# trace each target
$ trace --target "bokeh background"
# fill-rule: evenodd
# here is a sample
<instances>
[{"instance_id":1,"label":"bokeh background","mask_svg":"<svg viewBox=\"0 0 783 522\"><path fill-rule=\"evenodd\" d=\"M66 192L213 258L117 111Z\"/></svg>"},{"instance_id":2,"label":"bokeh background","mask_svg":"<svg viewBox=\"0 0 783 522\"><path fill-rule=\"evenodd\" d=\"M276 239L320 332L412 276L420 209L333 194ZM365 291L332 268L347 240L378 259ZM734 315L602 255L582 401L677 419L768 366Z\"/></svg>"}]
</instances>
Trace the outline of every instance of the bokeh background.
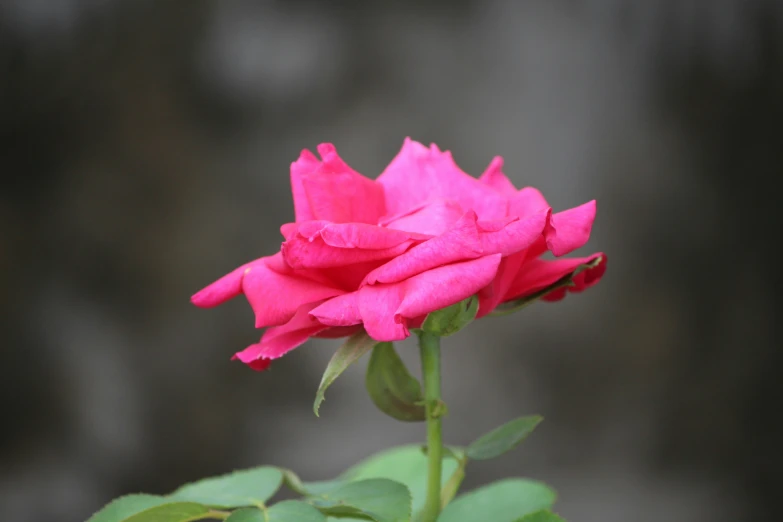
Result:
<instances>
[{"instance_id":1,"label":"bokeh background","mask_svg":"<svg viewBox=\"0 0 783 522\"><path fill-rule=\"evenodd\" d=\"M423 426L397 423L375 411L363 389L363 364L347 372L330 390L320 420L311 414L312 395L337 341L312 341L259 375L228 357L257 338L249 309L240 299L210 312L189 305L190 294L235 266L279 248L279 225L293 218L287 168L301 150L330 140L356 170L375 177L397 152L405 135L452 150L463 169L476 175L499 153L514 183L539 187L557 210L598 198L599 214L587 252L607 251L610 268L601 285L556 305L541 303L516 316L482 320L444 346L447 440L459 445L517 415L539 412L548 420L522 447L502 460L472 465L466 487L513 474L542 478L560 489L559 512L574 522L779 520L783 431L780 427L782 371L779 256L781 220L779 177L783 172L783 2L758 0L621 0L283 1L7 0L0 2L0 333L0 519L18 522L82 521L111 497L130 491L166 492L184 481L262 463L287 465L307 479L330 478L360 458L391 445L422 440ZM403 357L417 370L416 346L403 343Z\"/></svg>"}]
</instances>

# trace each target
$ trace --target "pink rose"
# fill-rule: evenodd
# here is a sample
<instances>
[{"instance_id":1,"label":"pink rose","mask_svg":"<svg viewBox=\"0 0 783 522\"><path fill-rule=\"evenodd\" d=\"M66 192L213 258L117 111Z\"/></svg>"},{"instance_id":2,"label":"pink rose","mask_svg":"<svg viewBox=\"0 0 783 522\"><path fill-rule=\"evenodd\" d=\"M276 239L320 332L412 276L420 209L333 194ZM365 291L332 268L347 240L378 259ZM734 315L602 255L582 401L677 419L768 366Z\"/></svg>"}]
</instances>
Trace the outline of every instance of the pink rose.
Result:
<instances>
[{"instance_id":1,"label":"pink rose","mask_svg":"<svg viewBox=\"0 0 783 522\"><path fill-rule=\"evenodd\" d=\"M496 157L478 180L463 172L455 163L450 153L406 139L400 152L375 181L358 174L340 158L332 144L319 145L320 160L306 149L290 167L296 221L280 227L285 240L279 253L244 264L194 295L191 302L201 307L213 307L243 293L254 311L256 328L268 327L260 340L234 356L258 371L311 337L343 337L363 329L377 341L403 340L430 313L477 294L479 301L478 317L487 315L500 304L538 292L591 261L599 261L574 277L572 286L547 293L544 300L561 300L567 291L578 292L598 282L605 270L605 256L599 253L585 258L546 260L540 258L548 250L558 258L586 244L596 212L595 201L555 214L538 190L529 187L518 191L502 172L502 158Z\"/></svg>"}]
</instances>

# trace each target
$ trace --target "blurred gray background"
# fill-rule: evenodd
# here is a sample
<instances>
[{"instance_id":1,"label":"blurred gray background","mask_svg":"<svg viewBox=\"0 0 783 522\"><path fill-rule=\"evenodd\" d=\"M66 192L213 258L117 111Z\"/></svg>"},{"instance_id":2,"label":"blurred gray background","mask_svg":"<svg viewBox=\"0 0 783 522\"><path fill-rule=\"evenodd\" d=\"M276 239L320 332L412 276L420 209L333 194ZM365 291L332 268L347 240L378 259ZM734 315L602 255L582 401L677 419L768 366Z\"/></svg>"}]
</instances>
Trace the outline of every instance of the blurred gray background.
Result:
<instances>
[{"instance_id":1,"label":"blurred gray background","mask_svg":"<svg viewBox=\"0 0 783 522\"><path fill-rule=\"evenodd\" d=\"M599 214L587 252L607 251L610 267L601 285L558 304L538 304L517 316L484 319L444 345L447 440L459 445L519 414L542 413L547 420L527 443L506 458L470 467L467 488L504 476L533 476L560 489L559 512L575 522L780 520L781 427L781 279L778 256L783 139L783 2L756 0L627 0L277 1L7 0L0 2L0 332L0 519L17 522L82 521L111 497L129 491L166 492L184 481L262 463L287 465L307 479L328 478L382 447L423 440L423 425L399 424L376 411L363 390L363 364L350 370L330 389L319 420L310 412L314 391L337 341L310 342L259 375L228 357L257 338L249 308L241 299L209 312L190 306L189 295L244 261L278 250L279 226L293 217L287 169L301 150L330 140L353 167L374 178L397 152L405 135L452 150L463 169L478 175L496 153L506 157L506 172L518 186L536 185L558 210L598 198ZM402 356L418 371L416 346L404 342Z\"/></svg>"}]
</instances>

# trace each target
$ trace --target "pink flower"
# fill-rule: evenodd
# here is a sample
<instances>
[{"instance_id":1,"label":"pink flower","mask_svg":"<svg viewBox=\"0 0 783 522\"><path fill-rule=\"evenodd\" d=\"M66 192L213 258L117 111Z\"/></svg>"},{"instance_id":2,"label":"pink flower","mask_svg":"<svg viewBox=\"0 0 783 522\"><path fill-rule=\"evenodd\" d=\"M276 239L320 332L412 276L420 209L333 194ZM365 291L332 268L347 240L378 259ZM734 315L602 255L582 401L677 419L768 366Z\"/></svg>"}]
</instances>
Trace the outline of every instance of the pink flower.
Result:
<instances>
[{"instance_id":1,"label":"pink flower","mask_svg":"<svg viewBox=\"0 0 783 522\"><path fill-rule=\"evenodd\" d=\"M243 293L254 311L256 328L268 327L260 340L234 356L259 371L311 337L343 337L363 329L378 342L406 339L410 328L419 327L427 314L477 294L479 301L478 317L487 315L500 304L539 292L590 261L599 261L573 278L573 285L553 291L542 298L551 301L562 299L567 291L578 292L598 282L606 268L605 256L600 253L584 258L545 260L540 256L548 251L558 258L586 244L596 212L595 201L555 214L538 190L529 187L518 191L501 171L503 159L496 157L478 180L459 170L450 153L406 139L400 152L375 181L358 174L343 161L330 143L318 146L320 159L305 149L290 169L296 221L280 227L285 240L279 253L244 264L194 295L191 302L201 307L213 307Z\"/></svg>"}]
</instances>

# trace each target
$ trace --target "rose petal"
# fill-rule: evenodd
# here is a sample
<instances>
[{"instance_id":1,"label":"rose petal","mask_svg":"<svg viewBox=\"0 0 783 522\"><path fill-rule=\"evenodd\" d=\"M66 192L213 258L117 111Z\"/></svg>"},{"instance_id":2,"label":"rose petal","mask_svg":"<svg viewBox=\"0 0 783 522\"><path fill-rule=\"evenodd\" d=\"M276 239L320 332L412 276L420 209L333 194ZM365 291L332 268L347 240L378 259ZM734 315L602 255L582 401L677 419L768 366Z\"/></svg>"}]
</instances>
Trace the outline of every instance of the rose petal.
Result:
<instances>
[{"instance_id":1,"label":"rose petal","mask_svg":"<svg viewBox=\"0 0 783 522\"><path fill-rule=\"evenodd\" d=\"M500 253L504 255L513 254L529 247L538 239L547 224L550 213L548 208L539 211L522 219L514 220L498 228L489 226L493 223L479 223L480 228L484 229L480 234L482 250L484 254Z\"/></svg>"},{"instance_id":2,"label":"rose petal","mask_svg":"<svg viewBox=\"0 0 783 522\"><path fill-rule=\"evenodd\" d=\"M299 237L308 239L312 239L316 237L320 237L320 232L332 222L325 220L311 220L308 221L293 223L290 229L285 230L284 236Z\"/></svg>"},{"instance_id":3,"label":"rose petal","mask_svg":"<svg viewBox=\"0 0 783 522\"><path fill-rule=\"evenodd\" d=\"M359 297L358 292L353 292L329 299L310 311L310 314L317 319L320 323L331 326L348 326L362 324L362 318L359 307Z\"/></svg>"},{"instance_id":4,"label":"rose petal","mask_svg":"<svg viewBox=\"0 0 783 522\"><path fill-rule=\"evenodd\" d=\"M300 269L307 268L321 268L338 267L378 260L391 259L405 252L418 241L409 240L393 247L382 249L341 248L327 245L322 238L317 238L312 241L301 239L293 239L282 244L282 253L285 260L291 267Z\"/></svg>"},{"instance_id":5,"label":"rose petal","mask_svg":"<svg viewBox=\"0 0 783 522\"><path fill-rule=\"evenodd\" d=\"M482 254L481 245L475 212L469 211L455 224L453 228L442 235L423 242L415 246L405 253L394 258L390 261L368 274L362 285L372 285L378 283L389 283L398 282L429 269L456 261L476 258Z\"/></svg>"},{"instance_id":6,"label":"rose petal","mask_svg":"<svg viewBox=\"0 0 783 522\"><path fill-rule=\"evenodd\" d=\"M303 190L307 197L312 214L315 219L323 219L338 223L356 222L361 223L376 223L378 219L386 213L383 187L376 182L363 176L352 169L340 158L332 144L322 144L317 147L323 160L312 170L299 176ZM310 161L307 166L313 166Z\"/></svg>"},{"instance_id":7,"label":"rose petal","mask_svg":"<svg viewBox=\"0 0 783 522\"><path fill-rule=\"evenodd\" d=\"M550 207L543 195L536 189L532 187L525 187L511 196L509 203L509 215L513 215L522 218L537 213L542 210Z\"/></svg>"},{"instance_id":8,"label":"rose petal","mask_svg":"<svg viewBox=\"0 0 783 522\"><path fill-rule=\"evenodd\" d=\"M513 184L502 171L502 169L504 162L502 157L496 156L491 162L483 174L480 176L479 181L491 187L501 194L508 197L512 197L517 191Z\"/></svg>"},{"instance_id":9,"label":"rose petal","mask_svg":"<svg viewBox=\"0 0 783 522\"><path fill-rule=\"evenodd\" d=\"M250 267L257 264L263 264L263 259L258 259L241 266L199 291L191 297L191 302L198 307L209 308L217 306L241 294L242 290L242 281L246 270Z\"/></svg>"},{"instance_id":10,"label":"rose petal","mask_svg":"<svg viewBox=\"0 0 783 522\"><path fill-rule=\"evenodd\" d=\"M490 187L462 171L455 163L450 152L441 152L434 144L429 148L407 137L400 152L376 181L384 187L387 210L390 214L399 214L418 207L422 204L436 199L455 200L467 210L473 210L483 219L496 219L506 215L508 206L507 199Z\"/></svg>"},{"instance_id":11,"label":"rose petal","mask_svg":"<svg viewBox=\"0 0 783 522\"><path fill-rule=\"evenodd\" d=\"M285 324L267 329L259 343L250 345L244 350L235 354L233 358L242 361L257 370L262 370L267 368L272 360L278 358L304 343L309 338L327 329L327 325L322 325L308 313L319 303L310 303L299 308L291 319Z\"/></svg>"},{"instance_id":12,"label":"rose petal","mask_svg":"<svg viewBox=\"0 0 783 522\"><path fill-rule=\"evenodd\" d=\"M298 232L298 228L297 223L286 223L280 226L280 231L282 236L287 240L293 238Z\"/></svg>"},{"instance_id":13,"label":"rose petal","mask_svg":"<svg viewBox=\"0 0 783 522\"><path fill-rule=\"evenodd\" d=\"M472 260L440 267L420 274L404 282L405 290L404 298L395 314L396 321L399 317L411 318L426 314L452 305L475 294L482 288L488 285L496 275L501 258L501 254L496 254Z\"/></svg>"},{"instance_id":14,"label":"rose petal","mask_svg":"<svg viewBox=\"0 0 783 522\"><path fill-rule=\"evenodd\" d=\"M291 184L295 213L296 222L315 219L314 215L310 208L310 204L305 191L303 183L303 178L308 174L317 170L321 162L310 151L305 149L301 153L299 159L291 164L290 171Z\"/></svg>"},{"instance_id":15,"label":"rose petal","mask_svg":"<svg viewBox=\"0 0 783 522\"><path fill-rule=\"evenodd\" d=\"M454 225L466 212L457 201L443 200L437 200L421 205L420 207L399 215L381 219L379 223L391 229L402 230L435 236L442 234Z\"/></svg>"},{"instance_id":16,"label":"rose petal","mask_svg":"<svg viewBox=\"0 0 783 522\"><path fill-rule=\"evenodd\" d=\"M248 367L256 371L260 372L265 370L269 368L271 364L271 360L262 358L245 363ZM232 360L236 358L235 356Z\"/></svg>"},{"instance_id":17,"label":"rose petal","mask_svg":"<svg viewBox=\"0 0 783 522\"><path fill-rule=\"evenodd\" d=\"M282 246L282 252L286 263L295 268L315 268L334 267L390 258L407 250L413 244L431 236L359 223L336 224L323 221L311 221L296 224L286 230L289 239Z\"/></svg>"},{"instance_id":18,"label":"rose petal","mask_svg":"<svg viewBox=\"0 0 783 522\"><path fill-rule=\"evenodd\" d=\"M546 244L555 256L562 256L586 244L590 236L592 226L596 213L596 202L594 200L580 206L561 212L552 214L545 231Z\"/></svg>"},{"instance_id":19,"label":"rose petal","mask_svg":"<svg viewBox=\"0 0 783 522\"><path fill-rule=\"evenodd\" d=\"M496 274L502 255L497 254L467 261L448 265L429 270L401 282L365 286L354 292L327 301L311 312L321 323L337 326L343 326L362 323L368 334L374 339L380 341L392 341L405 339L409 334L409 327L419 327L426 314L454 304L475 294L490 283Z\"/></svg>"},{"instance_id":20,"label":"rose petal","mask_svg":"<svg viewBox=\"0 0 783 522\"><path fill-rule=\"evenodd\" d=\"M496 232L501 230L510 224L520 219L516 216L507 216L499 219L489 220L477 220L477 226L481 232Z\"/></svg>"},{"instance_id":21,"label":"rose petal","mask_svg":"<svg viewBox=\"0 0 783 522\"><path fill-rule=\"evenodd\" d=\"M403 283L389 285L368 286L361 288L358 292L358 299L359 310L365 329L370 337L378 341L393 341L405 339L410 335L405 321L398 320L397 311L403 300L406 289Z\"/></svg>"},{"instance_id":22,"label":"rose petal","mask_svg":"<svg viewBox=\"0 0 783 522\"><path fill-rule=\"evenodd\" d=\"M307 239L311 241L319 237L323 239L326 244L341 248L354 248L381 249L395 246L409 239L429 239L430 235L393 229L362 223L333 223L322 220L316 220L298 223L289 223L280 229L288 240L299 238Z\"/></svg>"},{"instance_id":23,"label":"rose petal","mask_svg":"<svg viewBox=\"0 0 783 522\"><path fill-rule=\"evenodd\" d=\"M601 261L597 266L580 271L572 280L574 286L565 287L549 293L542 297L542 300L552 302L562 300L566 295L566 293L579 293L599 282L606 270L607 258L604 254L597 254L593 258L602 257Z\"/></svg>"},{"instance_id":24,"label":"rose petal","mask_svg":"<svg viewBox=\"0 0 783 522\"><path fill-rule=\"evenodd\" d=\"M596 283L605 271L606 258L601 252L588 257L561 259L551 261L538 258L526 261L521 267L508 291L504 297L503 301L511 300L529 295L545 288L571 273L581 265L589 263L601 257L602 262L592 269L583 270L574 279L575 286L571 289L578 292ZM565 294L565 289L560 289L564 291L557 294L561 299Z\"/></svg>"},{"instance_id":25,"label":"rose petal","mask_svg":"<svg viewBox=\"0 0 783 522\"><path fill-rule=\"evenodd\" d=\"M308 269L304 270L308 274L316 272L337 286L348 291L353 291L359 288L362 282L368 273L387 262L388 258L359 263L314 269Z\"/></svg>"},{"instance_id":26,"label":"rose petal","mask_svg":"<svg viewBox=\"0 0 783 522\"><path fill-rule=\"evenodd\" d=\"M548 212L545 210L521 220L514 218L503 218L499 220L478 222L476 214L471 211L467 213L455 224L453 228L442 235L423 242L369 273L362 284L367 285L398 282L430 269L452 263L495 254L509 255L529 247L540 237L547 222Z\"/></svg>"},{"instance_id":27,"label":"rose petal","mask_svg":"<svg viewBox=\"0 0 783 522\"><path fill-rule=\"evenodd\" d=\"M498 268L496 276L490 284L480 290L478 294L479 302L479 307L476 318L480 318L487 315L499 305L504 299L518 273L520 268L526 259L527 251L522 251L503 258Z\"/></svg>"},{"instance_id":28,"label":"rose petal","mask_svg":"<svg viewBox=\"0 0 783 522\"><path fill-rule=\"evenodd\" d=\"M335 287L344 289L344 285L339 283L339 278L335 278L334 274L322 269L310 269L294 268L287 263L284 258L282 252L278 252L276 255L264 258L264 262L268 268L280 274L293 277L307 279L326 286ZM355 286L348 289L352 291ZM368 272L373 268L368 268Z\"/></svg>"},{"instance_id":29,"label":"rose petal","mask_svg":"<svg viewBox=\"0 0 783 522\"><path fill-rule=\"evenodd\" d=\"M378 249L384 249L396 246L410 239L427 239L431 236L424 234L365 224L355 223L329 224L320 231L320 235L327 245L343 248Z\"/></svg>"},{"instance_id":30,"label":"rose petal","mask_svg":"<svg viewBox=\"0 0 783 522\"><path fill-rule=\"evenodd\" d=\"M299 307L305 304L342 294L344 290L293 274L284 274L272 269L265 263L256 263L246 269L242 283L242 290L255 313L257 328L287 323L294 315ZM275 263L274 257L270 262Z\"/></svg>"}]
</instances>

